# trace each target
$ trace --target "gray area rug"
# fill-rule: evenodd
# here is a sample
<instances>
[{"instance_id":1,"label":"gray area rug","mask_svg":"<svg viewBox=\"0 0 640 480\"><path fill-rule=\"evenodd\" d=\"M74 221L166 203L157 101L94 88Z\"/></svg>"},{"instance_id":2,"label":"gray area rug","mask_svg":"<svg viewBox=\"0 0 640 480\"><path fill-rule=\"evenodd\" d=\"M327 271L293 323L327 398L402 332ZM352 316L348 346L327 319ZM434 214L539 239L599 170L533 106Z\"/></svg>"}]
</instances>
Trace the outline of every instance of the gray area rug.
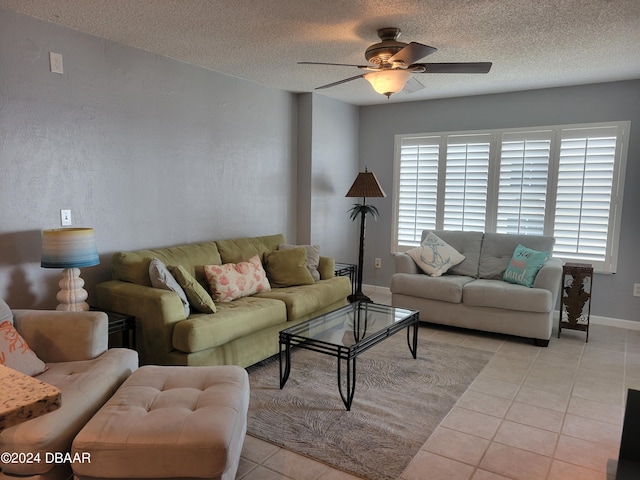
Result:
<instances>
[{"instance_id":1,"label":"gray area rug","mask_svg":"<svg viewBox=\"0 0 640 480\"><path fill-rule=\"evenodd\" d=\"M360 477L373 480L394 480L398 478L435 429L493 355L489 352L419 339L417 360L412 359L403 330L358 357L355 395L350 411L346 411L337 388L336 358L299 348L292 351L292 367L289 379L283 390L279 390L279 365L277 356L248 368L251 391L248 419L249 434Z\"/></svg>"}]
</instances>

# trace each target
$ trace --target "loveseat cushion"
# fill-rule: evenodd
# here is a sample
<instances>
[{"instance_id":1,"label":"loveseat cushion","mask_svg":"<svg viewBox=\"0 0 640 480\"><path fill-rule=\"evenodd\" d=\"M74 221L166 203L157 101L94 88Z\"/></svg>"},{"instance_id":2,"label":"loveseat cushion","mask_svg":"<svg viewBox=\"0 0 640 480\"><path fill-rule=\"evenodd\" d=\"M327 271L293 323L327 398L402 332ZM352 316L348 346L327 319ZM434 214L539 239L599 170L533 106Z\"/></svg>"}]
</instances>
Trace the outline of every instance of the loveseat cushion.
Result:
<instances>
[{"instance_id":1,"label":"loveseat cushion","mask_svg":"<svg viewBox=\"0 0 640 480\"><path fill-rule=\"evenodd\" d=\"M231 341L268 327L282 323L284 330L286 319L286 311L285 304L279 301L267 298L258 298L258 296L238 298L232 302L222 302L216 304L217 310L215 314L193 314L187 319L176 324L173 331L172 343L174 348L182 352L191 353L226 344Z\"/></svg>"},{"instance_id":2,"label":"loveseat cushion","mask_svg":"<svg viewBox=\"0 0 640 480\"><path fill-rule=\"evenodd\" d=\"M478 267L482 243L484 234L482 232L464 231L428 230L422 231L422 243L426 239L427 235L431 232L455 249L455 250L466 258L462 262L450 268L447 273L453 275L458 275L474 277L478 277Z\"/></svg>"},{"instance_id":3,"label":"loveseat cushion","mask_svg":"<svg viewBox=\"0 0 640 480\"><path fill-rule=\"evenodd\" d=\"M319 311L330 305L345 299L351 292L351 285L347 276L339 276L316 282L311 285L303 285L280 288L275 288L268 292L257 294L256 297L274 299L280 300L286 304L287 314L287 321L296 321L307 317L314 312Z\"/></svg>"},{"instance_id":4,"label":"loveseat cushion","mask_svg":"<svg viewBox=\"0 0 640 480\"><path fill-rule=\"evenodd\" d=\"M280 234L266 236L215 241L219 252L222 263L239 263L247 260L257 254L262 261L266 253L277 250L279 245L285 243L284 235Z\"/></svg>"},{"instance_id":5,"label":"loveseat cushion","mask_svg":"<svg viewBox=\"0 0 640 480\"><path fill-rule=\"evenodd\" d=\"M482 243L479 265L479 278L486 279L502 279L505 271L511 259L517 246L520 244L528 248L539 251L552 251L555 241L554 237L549 237L529 235L518 235L491 233L485 233Z\"/></svg>"},{"instance_id":6,"label":"loveseat cushion","mask_svg":"<svg viewBox=\"0 0 640 480\"><path fill-rule=\"evenodd\" d=\"M549 290L541 288L531 288L524 286L510 283L500 280L478 279L466 284L463 289L463 301L466 306L472 306L498 308L519 311L546 313L550 312L553 308L553 295Z\"/></svg>"},{"instance_id":7,"label":"loveseat cushion","mask_svg":"<svg viewBox=\"0 0 640 480\"><path fill-rule=\"evenodd\" d=\"M209 264L222 264L221 258L215 241L159 249L141 250L129 252L116 252L111 256L112 279L134 283L147 286L152 286L149 274L149 266L152 258L157 258L169 267L181 265L202 284L206 284L202 266Z\"/></svg>"},{"instance_id":8,"label":"loveseat cushion","mask_svg":"<svg viewBox=\"0 0 640 480\"><path fill-rule=\"evenodd\" d=\"M447 275L437 277L433 277L422 274L397 273L392 276L390 289L392 293L400 293L404 295L443 301L453 303L461 303L463 299L463 287L474 280L471 276Z\"/></svg>"}]
</instances>

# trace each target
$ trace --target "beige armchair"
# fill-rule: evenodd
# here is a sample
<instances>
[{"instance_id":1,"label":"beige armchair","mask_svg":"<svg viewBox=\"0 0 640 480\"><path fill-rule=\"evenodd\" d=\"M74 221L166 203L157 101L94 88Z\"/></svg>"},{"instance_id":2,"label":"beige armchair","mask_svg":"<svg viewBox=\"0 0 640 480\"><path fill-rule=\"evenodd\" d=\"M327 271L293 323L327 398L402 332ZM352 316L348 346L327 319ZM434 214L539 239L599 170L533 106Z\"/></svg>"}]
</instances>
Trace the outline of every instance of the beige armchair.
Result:
<instances>
[{"instance_id":1,"label":"beige armchair","mask_svg":"<svg viewBox=\"0 0 640 480\"><path fill-rule=\"evenodd\" d=\"M30 459L39 454L39 461L30 463L0 463L0 476L2 480L32 478L40 480L59 480L69 478L72 473L70 463L55 463L50 461L55 454L69 452L75 436L87 422L138 366L138 356L136 351L127 349L108 349L108 320L106 314L99 312L69 312L26 310L12 310L13 322L16 329L39 358L46 363L48 370L34 378L57 387L61 390L61 405L59 409L6 429L0 432L0 452L28 453Z\"/></svg>"}]
</instances>

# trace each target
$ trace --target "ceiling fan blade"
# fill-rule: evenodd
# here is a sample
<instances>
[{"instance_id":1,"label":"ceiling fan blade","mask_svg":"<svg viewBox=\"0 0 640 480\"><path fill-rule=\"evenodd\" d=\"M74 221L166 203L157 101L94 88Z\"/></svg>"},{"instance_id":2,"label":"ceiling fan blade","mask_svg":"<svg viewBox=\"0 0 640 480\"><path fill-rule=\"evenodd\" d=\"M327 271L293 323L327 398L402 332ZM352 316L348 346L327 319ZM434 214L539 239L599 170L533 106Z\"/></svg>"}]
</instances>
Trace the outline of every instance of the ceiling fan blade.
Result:
<instances>
[{"instance_id":1,"label":"ceiling fan blade","mask_svg":"<svg viewBox=\"0 0 640 480\"><path fill-rule=\"evenodd\" d=\"M415 42L411 42L390 58L389 57L388 63L393 64L394 62L401 63L405 65L409 65L437 51L436 48L425 45Z\"/></svg>"},{"instance_id":2,"label":"ceiling fan blade","mask_svg":"<svg viewBox=\"0 0 640 480\"><path fill-rule=\"evenodd\" d=\"M370 68L373 66L369 65L362 65L350 64L336 63L314 62L296 62L300 65L319 65L340 66L347 66L361 68Z\"/></svg>"},{"instance_id":3,"label":"ceiling fan blade","mask_svg":"<svg viewBox=\"0 0 640 480\"><path fill-rule=\"evenodd\" d=\"M335 86L355 80L364 77L365 74L361 74L356 76L345 79L325 85L316 88L316 90L329 88Z\"/></svg>"},{"instance_id":4,"label":"ceiling fan blade","mask_svg":"<svg viewBox=\"0 0 640 480\"><path fill-rule=\"evenodd\" d=\"M465 63L421 63L412 65L409 67L423 67L425 68L424 72L415 72L418 73L461 73L482 74L487 73L491 70L492 62L467 62Z\"/></svg>"},{"instance_id":5,"label":"ceiling fan blade","mask_svg":"<svg viewBox=\"0 0 640 480\"><path fill-rule=\"evenodd\" d=\"M425 85L420 82L416 77L412 76L411 76L405 85L405 86L402 91L403 93L407 93L407 94L416 92L425 88Z\"/></svg>"}]
</instances>

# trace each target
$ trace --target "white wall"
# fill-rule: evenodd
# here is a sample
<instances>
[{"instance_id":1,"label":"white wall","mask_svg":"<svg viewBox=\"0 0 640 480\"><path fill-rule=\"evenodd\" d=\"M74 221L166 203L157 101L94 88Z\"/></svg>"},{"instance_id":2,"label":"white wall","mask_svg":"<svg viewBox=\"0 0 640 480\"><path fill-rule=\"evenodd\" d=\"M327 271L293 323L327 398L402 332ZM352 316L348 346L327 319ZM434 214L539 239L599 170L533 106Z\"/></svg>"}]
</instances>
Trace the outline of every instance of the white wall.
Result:
<instances>
[{"instance_id":1,"label":"white wall","mask_svg":"<svg viewBox=\"0 0 640 480\"><path fill-rule=\"evenodd\" d=\"M631 132L628 153L619 255L618 270L615 275L595 275L594 282L591 314L613 318L640 321L640 297L632 297L633 283L640 283L640 254L637 247L640 236L640 217L636 209L640 203L640 105L640 80L480 96L362 107L360 122L360 147L361 157L377 175L383 187L389 196L377 204L381 214L378 222L368 222L364 282L388 287L393 270L393 263L391 255L391 236L394 139L394 134L474 130L478 129L505 128L627 120L631 120ZM373 257L382 257L383 265L377 279L373 278Z\"/></svg>"}]
</instances>

